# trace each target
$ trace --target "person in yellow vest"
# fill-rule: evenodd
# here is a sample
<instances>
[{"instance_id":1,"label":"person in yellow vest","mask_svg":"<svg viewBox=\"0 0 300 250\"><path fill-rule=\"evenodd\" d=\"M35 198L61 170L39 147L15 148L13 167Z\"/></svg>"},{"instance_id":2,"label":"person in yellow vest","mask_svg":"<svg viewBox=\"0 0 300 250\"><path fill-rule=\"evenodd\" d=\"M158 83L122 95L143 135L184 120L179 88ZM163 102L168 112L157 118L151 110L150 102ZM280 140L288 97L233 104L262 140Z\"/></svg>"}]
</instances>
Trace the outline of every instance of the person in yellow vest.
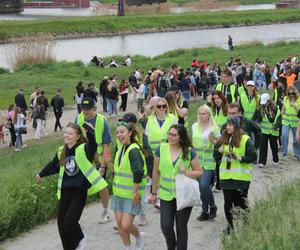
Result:
<instances>
[{"instance_id":1,"label":"person in yellow vest","mask_svg":"<svg viewBox=\"0 0 300 250\"><path fill-rule=\"evenodd\" d=\"M200 164L204 170L203 174L199 180L200 192L200 196L202 203L202 211L201 215L196 219L200 221L205 221L216 217L217 208L215 204L214 197L213 193L211 189L211 181L214 180L215 175L216 163L213 157L214 146L220 136L220 132L218 127L216 124L211 111L207 104L199 107L197 115L197 122L192 125L192 141L195 148L194 149L196 152L200 161Z\"/></svg>"},{"instance_id":2,"label":"person in yellow vest","mask_svg":"<svg viewBox=\"0 0 300 250\"><path fill-rule=\"evenodd\" d=\"M159 191L161 201L160 218L161 229L166 240L167 249L172 250L188 250L188 230L187 225L193 207L187 207L177 211L176 202L176 195L175 176L181 173L193 179L197 179L202 175L203 171L200 165L198 156L192 148L192 144L190 139L188 136L186 128L179 124L171 126L171 127L168 133L168 143L163 143L156 149L153 170L153 176L152 194L150 200L153 205L155 205L157 201L157 192ZM174 231L174 220L176 217L176 235Z\"/></svg>"},{"instance_id":3,"label":"person in yellow vest","mask_svg":"<svg viewBox=\"0 0 300 250\"><path fill-rule=\"evenodd\" d=\"M274 166L278 166L279 162L278 151L278 145L277 143L279 135L279 130L281 126L281 122L282 122L280 109L271 99L268 93L265 93L261 95L260 105L261 103L260 108L255 119L259 124L261 128L262 132L262 139L260 147L259 159L259 163L258 167L264 167L267 161L268 145L268 141L270 142L271 152L272 150L273 164Z\"/></svg>"},{"instance_id":4,"label":"person in yellow vest","mask_svg":"<svg viewBox=\"0 0 300 250\"><path fill-rule=\"evenodd\" d=\"M215 146L214 153L214 157L216 161L220 162L220 185L223 190L224 200L224 209L226 218L228 223L227 232L229 233L233 226L233 218L232 209L236 206L246 211L248 207L247 202L248 191L252 177L252 163L256 160L257 156L256 151L248 135L244 134L240 128L241 123L239 118L235 116L228 119L226 129L222 134L218 142Z\"/></svg>"},{"instance_id":5,"label":"person in yellow vest","mask_svg":"<svg viewBox=\"0 0 300 250\"><path fill-rule=\"evenodd\" d=\"M81 128L83 131L84 136L86 131L83 125L86 122L91 123L95 128L95 134L96 142L98 146L96 153L98 159L95 163L101 174L104 179L106 178L106 172L107 166L111 164L111 160L112 156L110 148L111 137L107 121L105 117L95 111L97 110L95 103L93 99L88 97L84 97L82 101L81 108L82 112L78 115L75 121ZM109 199L109 193L107 187L106 189L101 190L100 194L103 207L103 211L100 217L99 223L103 224L108 222L111 220L110 215L108 211Z\"/></svg>"},{"instance_id":6,"label":"person in yellow vest","mask_svg":"<svg viewBox=\"0 0 300 250\"><path fill-rule=\"evenodd\" d=\"M238 96L240 100L241 95L245 93L246 93L247 89L247 82L251 80L250 76L246 75L243 77L243 85L239 87L238 88Z\"/></svg>"},{"instance_id":7,"label":"person in yellow vest","mask_svg":"<svg viewBox=\"0 0 300 250\"><path fill-rule=\"evenodd\" d=\"M256 91L256 89L254 81L251 80L247 82L246 87L246 91L243 95L242 93L239 100L241 109L243 116L251 120L254 116L259 106L259 101L260 97L259 95Z\"/></svg>"},{"instance_id":8,"label":"person in yellow vest","mask_svg":"<svg viewBox=\"0 0 300 250\"><path fill-rule=\"evenodd\" d=\"M299 119L297 115L300 109L300 99L299 94L296 87L294 86L293 86L287 89L287 96L284 98L282 110L282 156L285 157L287 156L288 150L289 133L290 129L292 130L293 138L293 145L294 157L297 161L298 160L300 159L300 145L296 140L296 134L297 126Z\"/></svg>"},{"instance_id":9,"label":"person in yellow vest","mask_svg":"<svg viewBox=\"0 0 300 250\"><path fill-rule=\"evenodd\" d=\"M232 72L228 69L224 69L226 70L223 70L221 77L222 82L218 83L216 89L217 91L221 91L225 97L228 103L233 103L237 102L237 93L236 86L233 82L232 76Z\"/></svg>"},{"instance_id":10,"label":"person in yellow vest","mask_svg":"<svg viewBox=\"0 0 300 250\"><path fill-rule=\"evenodd\" d=\"M119 140L122 146L118 148L118 150L115 156L114 165L113 194L111 201L111 208L114 212L120 235L122 241L126 250L131 250L131 244L130 235L134 235L136 239L135 248L133 249L140 250L143 248L145 236L145 233L139 231L139 230L133 223L135 216L142 214L141 197L143 197L146 185L146 177L147 171L146 164L141 145L136 139L136 132L130 124L123 121L117 122L116 135L117 139Z\"/></svg>"},{"instance_id":11,"label":"person in yellow vest","mask_svg":"<svg viewBox=\"0 0 300 250\"><path fill-rule=\"evenodd\" d=\"M165 96L166 101L168 102L169 108L169 112L175 116L178 120L178 124L184 125L187 129L188 125L188 114L189 108L188 103L187 101L183 99L182 94L178 87L174 86L170 87L172 88L169 88Z\"/></svg>"},{"instance_id":12,"label":"person in yellow vest","mask_svg":"<svg viewBox=\"0 0 300 250\"><path fill-rule=\"evenodd\" d=\"M177 118L173 115L169 113L169 109L167 101L163 98L159 98L156 102L155 106L153 106L152 114L148 117L147 123L145 129L145 133L148 137L150 146L152 150L153 154L154 153L156 149L162 142L166 142L167 138L167 135L170 128L173 124L177 124L178 122Z\"/></svg>"},{"instance_id":13,"label":"person in yellow vest","mask_svg":"<svg viewBox=\"0 0 300 250\"><path fill-rule=\"evenodd\" d=\"M215 91L212 96L208 98L208 103L207 103L211 108L215 121L220 130L225 123L226 123L228 115L228 108L227 101L224 95L219 91Z\"/></svg>"},{"instance_id":14,"label":"person in yellow vest","mask_svg":"<svg viewBox=\"0 0 300 250\"><path fill-rule=\"evenodd\" d=\"M57 223L60 236L63 247L64 250L77 249L84 249L86 238L83 233L80 226L79 221L86 202L87 196L97 193L107 187L107 184L96 169L93 163L95 154L97 149L97 145L95 139L94 127L90 124L85 124L87 131L86 135L88 139L87 143L79 126L75 124L69 124L64 134L64 145L59 148L52 161L49 162L36 177L36 182L39 183L41 179L47 176L59 173L57 196L59 200Z\"/></svg>"}]
</instances>

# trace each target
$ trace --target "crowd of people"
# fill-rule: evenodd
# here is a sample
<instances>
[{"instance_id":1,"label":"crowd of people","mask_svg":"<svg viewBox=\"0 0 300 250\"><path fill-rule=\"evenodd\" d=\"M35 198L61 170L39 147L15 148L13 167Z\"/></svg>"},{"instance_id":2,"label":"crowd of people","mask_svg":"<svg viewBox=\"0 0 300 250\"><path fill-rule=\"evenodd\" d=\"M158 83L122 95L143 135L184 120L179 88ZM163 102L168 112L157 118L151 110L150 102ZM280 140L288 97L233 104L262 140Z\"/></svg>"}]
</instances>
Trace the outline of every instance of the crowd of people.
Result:
<instances>
[{"instance_id":1,"label":"crowd of people","mask_svg":"<svg viewBox=\"0 0 300 250\"><path fill-rule=\"evenodd\" d=\"M100 222L105 224L111 220L109 209L109 196L106 179L107 170L114 174L112 186L111 208L114 212L117 228L125 249L143 249L146 236L134 223L135 217L139 215L141 225L147 224L141 200L145 193L147 185L151 185L151 195L149 200L160 212L160 226L169 250L188 250L188 233L187 226L193 206L178 210L176 195L176 176L180 174L198 181L202 210L197 220L202 221L213 220L217 215L218 208L215 203L213 189L223 191L224 201L224 211L227 221L225 233L229 233L234 229L233 208L248 209L247 197L252 178L253 164L263 169L267 164L268 142L271 148L274 168L279 165L279 159L288 157L289 131L292 130L293 140L293 159L300 161L300 98L299 94L300 66L297 57L290 56L286 59L280 61L271 72L266 62L257 58L253 67L248 63L243 63L240 57L230 59L223 71L217 62L211 65L204 61L193 60L190 68L186 70L174 64L167 70L153 68L145 74L139 67L118 84L118 76L104 77L100 84L99 89L91 82L85 90L82 81L78 82L74 99L77 105L78 114L74 122L69 124L64 133L64 145L59 147L54 157L41 171L36 177L37 182L52 174L59 173L57 194L59 201L58 226L62 244L64 249L84 249L86 238L80 227L79 221L88 195L100 192L103 207ZM16 132L11 132L11 144L17 149L24 147L21 129L29 115L23 92L21 89L16 97L16 104L9 107L7 114L7 126ZM44 92L37 88L31 99L32 117L36 122L36 140L42 136L49 105ZM59 120L62 115L63 99L59 90L49 103L53 107L56 119L55 130L62 129ZM115 125L116 149L111 149L111 134L107 118L120 112L125 112ZM195 114L189 113L189 105L192 100L197 98L204 101ZM126 112L128 99L137 105L136 110L138 115ZM101 97L103 113L97 113L97 100ZM192 125L188 122L193 116L197 120ZM135 248L131 242L131 234L135 239ZM187 133L191 127L191 136ZM174 232L174 220L177 224ZM119 98L121 102L118 108Z\"/></svg>"}]
</instances>

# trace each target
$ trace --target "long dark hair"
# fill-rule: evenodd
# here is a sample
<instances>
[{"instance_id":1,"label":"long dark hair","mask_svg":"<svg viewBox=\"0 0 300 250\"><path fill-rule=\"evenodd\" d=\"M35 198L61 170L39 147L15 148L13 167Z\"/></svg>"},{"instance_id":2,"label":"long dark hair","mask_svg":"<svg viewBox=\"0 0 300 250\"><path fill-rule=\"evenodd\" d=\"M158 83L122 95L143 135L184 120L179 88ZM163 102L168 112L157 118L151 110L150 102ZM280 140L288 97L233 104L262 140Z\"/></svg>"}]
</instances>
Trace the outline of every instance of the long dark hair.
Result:
<instances>
[{"instance_id":1,"label":"long dark hair","mask_svg":"<svg viewBox=\"0 0 300 250\"><path fill-rule=\"evenodd\" d=\"M80 136L76 144L77 145L78 145L82 144L86 142L86 140L80 127L78 124L70 123L69 123L67 127L69 128L69 127L75 130L78 136L79 134ZM63 149L61 153L59 164L61 165L65 165L67 144L64 144ZM58 157L59 159L59 156Z\"/></svg>"},{"instance_id":2,"label":"long dark hair","mask_svg":"<svg viewBox=\"0 0 300 250\"><path fill-rule=\"evenodd\" d=\"M235 127L234 133L232 135L227 132L227 129L224 129L224 130L218 142L218 143L227 145L237 147L237 148L241 146L240 145L241 139L244 134L243 129L242 131L239 127ZM230 137L232 137L231 145L229 145Z\"/></svg>"},{"instance_id":3,"label":"long dark hair","mask_svg":"<svg viewBox=\"0 0 300 250\"><path fill-rule=\"evenodd\" d=\"M228 112L228 107L226 98L222 92L217 90L218 91L215 91L213 95L217 95L222 101L221 108L223 112L223 113L226 117ZM215 114L217 106L214 100L214 98L212 98L212 104L214 112Z\"/></svg>"},{"instance_id":4,"label":"long dark hair","mask_svg":"<svg viewBox=\"0 0 300 250\"><path fill-rule=\"evenodd\" d=\"M194 147L192 145L192 144L191 140L188 135L187 129L181 124L175 124L170 127L169 131L173 128L177 130L180 139L179 140L179 145L181 146L182 150L183 159L186 160L189 158L190 148Z\"/></svg>"}]
</instances>

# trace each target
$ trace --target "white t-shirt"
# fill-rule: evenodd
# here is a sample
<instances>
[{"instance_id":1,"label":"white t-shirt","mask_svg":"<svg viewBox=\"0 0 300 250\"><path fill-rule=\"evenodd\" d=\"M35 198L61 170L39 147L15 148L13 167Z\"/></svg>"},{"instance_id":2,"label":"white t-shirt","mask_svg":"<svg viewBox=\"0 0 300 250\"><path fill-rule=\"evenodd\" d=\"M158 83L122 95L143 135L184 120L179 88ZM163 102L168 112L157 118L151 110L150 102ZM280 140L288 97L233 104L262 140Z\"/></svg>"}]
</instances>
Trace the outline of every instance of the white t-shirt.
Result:
<instances>
[{"instance_id":1,"label":"white t-shirt","mask_svg":"<svg viewBox=\"0 0 300 250\"><path fill-rule=\"evenodd\" d=\"M13 126L16 128L22 128L24 125L24 121L25 117L24 114L20 113L19 115L18 113L17 119L17 123Z\"/></svg>"},{"instance_id":2,"label":"white t-shirt","mask_svg":"<svg viewBox=\"0 0 300 250\"><path fill-rule=\"evenodd\" d=\"M139 88L137 89L138 88L134 88L137 94L136 97L138 99L144 99L145 97L145 86L144 84L140 84Z\"/></svg>"},{"instance_id":3,"label":"white t-shirt","mask_svg":"<svg viewBox=\"0 0 300 250\"><path fill-rule=\"evenodd\" d=\"M125 61L125 63L127 66L131 66L131 58L127 58Z\"/></svg>"}]
</instances>

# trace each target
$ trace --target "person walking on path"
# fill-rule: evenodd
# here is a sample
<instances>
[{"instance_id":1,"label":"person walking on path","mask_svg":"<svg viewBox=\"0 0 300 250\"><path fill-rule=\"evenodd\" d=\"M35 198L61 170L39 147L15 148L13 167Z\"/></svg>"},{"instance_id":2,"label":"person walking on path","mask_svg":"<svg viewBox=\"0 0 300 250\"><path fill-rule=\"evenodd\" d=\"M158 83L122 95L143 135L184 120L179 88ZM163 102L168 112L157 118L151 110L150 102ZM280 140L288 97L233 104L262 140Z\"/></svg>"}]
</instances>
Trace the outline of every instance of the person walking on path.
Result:
<instances>
[{"instance_id":1,"label":"person walking on path","mask_svg":"<svg viewBox=\"0 0 300 250\"><path fill-rule=\"evenodd\" d=\"M87 122L91 124L95 129L95 135L97 146L98 144L96 155L95 153L96 163L96 167L100 169L101 175L105 180L106 176L106 172L107 168L111 163L111 151L110 149L111 137L107 121L105 117L100 114L96 114L96 107L93 98L83 98L82 102L81 107L82 112L78 116L75 121L81 128L85 136L86 130L84 127L84 123ZM103 211L100 218L99 223L103 224L109 222L111 219L108 211L109 199L109 193L107 187L101 190L100 194L103 207Z\"/></svg>"},{"instance_id":2,"label":"person walking on path","mask_svg":"<svg viewBox=\"0 0 300 250\"><path fill-rule=\"evenodd\" d=\"M46 113L45 108L41 102L40 104L40 100L42 99L38 99L37 102L36 106L33 111L33 117L36 122L36 129L34 137L34 139L38 140L41 138L39 137L45 136L47 135L47 131L46 133L44 122L45 124L45 117Z\"/></svg>"},{"instance_id":3,"label":"person walking on path","mask_svg":"<svg viewBox=\"0 0 300 250\"><path fill-rule=\"evenodd\" d=\"M228 39L228 43L227 41L228 45L228 50L231 51L234 49L233 42L233 40L231 36L229 34Z\"/></svg>"},{"instance_id":4,"label":"person walking on path","mask_svg":"<svg viewBox=\"0 0 300 250\"><path fill-rule=\"evenodd\" d=\"M27 146L26 144L23 144L22 137L23 130L25 122L25 114L22 113L20 107L15 107L12 121L16 135L15 151L19 151L23 148Z\"/></svg>"},{"instance_id":5,"label":"person walking on path","mask_svg":"<svg viewBox=\"0 0 300 250\"><path fill-rule=\"evenodd\" d=\"M123 79L120 84L119 88L119 92L121 97L121 101L120 110L121 111L125 112L127 108L128 92L129 85L128 84L126 80L124 79Z\"/></svg>"},{"instance_id":6,"label":"person walking on path","mask_svg":"<svg viewBox=\"0 0 300 250\"><path fill-rule=\"evenodd\" d=\"M76 86L76 93L74 99L76 103L77 107L78 114L82 113L81 112L81 108L80 107L82 100L84 96L84 89L82 81L79 81Z\"/></svg>"},{"instance_id":7,"label":"person walking on path","mask_svg":"<svg viewBox=\"0 0 300 250\"><path fill-rule=\"evenodd\" d=\"M197 179L202 175L203 171L199 163L198 157L195 151L191 148L192 144L186 129L183 125L175 124L168 130L168 142L160 144L155 151L155 155L153 173L153 177L152 194L150 199L152 204L156 205L158 190L160 197L160 226L166 240L167 248L169 250L188 250L188 228L187 226L192 209L192 207L187 207L177 211L176 198L176 189L175 176L181 173L190 178ZM176 235L174 231L174 220L176 220Z\"/></svg>"},{"instance_id":8,"label":"person walking on path","mask_svg":"<svg viewBox=\"0 0 300 250\"><path fill-rule=\"evenodd\" d=\"M227 230L228 234L234 227L233 222L233 207L239 207L244 210L247 210L248 206L247 202L248 192L252 178L252 162L256 161L257 155L255 149L248 135L245 135L240 128L241 123L239 118L235 116L228 119L226 128L214 149L214 157L217 162L220 162L220 185L223 190L224 200L224 208L225 214L228 224Z\"/></svg>"},{"instance_id":9,"label":"person walking on path","mask_svg":"<svg viewBox=\"0 0 300 250\"><path fill-rule=\"evenodd\" d=\"M63 128L60 123L60 118L62 117L64 104L64 100L62 96L61 95L61 91L62 90L58 89L56 94L51 100L50 106L51 105L53 107L53 111L56 119L55 123L54 132L56 132L58 127L59 127L60 131Z\"/></svg>"},{"instance_id":10,"label":"person walking on path","mask_svg":"<svg viewBox=\"0 0 300 250\"><path fill-rule=\"evenodd\" d=\"M115 158L114 165L114 172L115 174L113 182L113 195L111 199L111 208L114 212L120 235L125 248L125 250L131 250L131 244L130 235L133 235L136 239L135 248L133 249L139 250L143 249L145 238L145 234L138 229L133 223L135 216L142 214L141 198L144 194L146 185L146 164L141 145L136 139L137 131L127 122L121 121L117 123L116 136L122 146L118 148Z\"/></svg>"},{"instance_id":11,"label":"person walking on path","mask_svg":"<svg viewBox=\"0 0 300 250\"><path fill-rule=\"evenodd\" d=\"M9 146L13 148L15 147L16 135L15 128L14 130L14 125L12 119L13 121L14 111L14 104L10 104L12 105L9 105L6 115L6 123L5 127L9 130L10 136L10 142Z\"/></svg>"},{"instance_id":12,"label":"person walking on path","mask_svg":"<svg viewBox=\"0 0 300 250\"><path fill-rule=\"evenodd\" d=\"M103 112L107 112L107 101L106 94L108 82L108 76L104 76L104 77L100 84L99 89L100 95L102 98L102 106Z\"/></svg>"},{"instance_id":13,"label":"person walking on path","mask_svg":"<svg viewBox=\"0 0 300 250\"><path fill-rule=\"evenodd\" d=\"M24 114L26 116L28 108L25 98L23 89L20 89L18 93L15 97L15 105L20 108L20 112Z\"/></svg>"},{"instance_id":14,"label":"person walking on path","mask_svg":"<svg viewBox=\"0 0 300 250\"><path fill-rule=\"evenodd\" d=\"M119 94L116 83L114 79L111 79L107 87L106 95L107 101L107 107L109 116L112 116L114 113L118 116L117 105Z\"/></svg>"},{"instance_id":15,"label":"person walking on path","mask_svg":"<svg viewBox=\"0 0 300 250\"><path fill-rule=\"evenodd\" d=\"M199 107L197 115L197 122L192 125L192 139L194 147L199 159L204 172L203 173L199 180L200 193L200 197L202 202L202 211L201 215L196 220L203 221L211 219L216 218L217 207L216 207L213 193L211 189L211 180L214 180L215 176L216 163L213 157L214 146L220 136L220 132L218 126L217 126L210 109L207 105L204 105Z\"/></svg>"},{"instance_id":16,"label":"person walking on path","mask_svg":"<svg viewBox=\"0 0 300 250\"><path fill-rule=\"evenodd\" d=\"M293 86L287 89L287 96L284 98L282 110L282 146L283 144L282 152L282 156L286 158L288 151L289 133L290 129L292 130L293 138L293 145L294 157L297 161L298 160L300 159L300 144L296 142L296 132L299 119L297 115L300 109L300 99L299 94L295 86Z\"/></svg>"},{"instance_id":17,"label":"person walking on path","mask_svg":"<svg viewBox=\"0 0 300 250\"><path fill-rule=\"evenodd\" d=\"M271 99L268 93L264 93L261 97L260 103L261 105L259 111L255 120L259 123L262 131L262 142L260 148L259 159L259 163L258 167L264 167L267 161L268 145L268 141L270 142L271 152L272 150L273 164L274 166L278 166L279 162L278 151L278 145L277 143L279 134L279 130L281 126L281 113L279 108Z\"/></svg>"},{"instance_id":18,"label":"person walking on path","mask_svg":"<svg viewBox=\"0 0 300 250\"><path fill-rule=\"evenodd\" d=\"M95 134L94 127L89 124L85 124L86 134L88 141L87 143L79 126L75 124L69 124L64 134L64 145L59 148L52 161L49 162L35 178L38 184L44 177L59 173L57 196L59 201L57 221L59 233L64 250L79 249L84 249L86 238L82 231L79 221L86 203L87 195L92 195L106 188L107 184L105 180L101 176L93 164L94 156L97 150L97 144L95 138Z\"/></svg>"}]
</instances>

